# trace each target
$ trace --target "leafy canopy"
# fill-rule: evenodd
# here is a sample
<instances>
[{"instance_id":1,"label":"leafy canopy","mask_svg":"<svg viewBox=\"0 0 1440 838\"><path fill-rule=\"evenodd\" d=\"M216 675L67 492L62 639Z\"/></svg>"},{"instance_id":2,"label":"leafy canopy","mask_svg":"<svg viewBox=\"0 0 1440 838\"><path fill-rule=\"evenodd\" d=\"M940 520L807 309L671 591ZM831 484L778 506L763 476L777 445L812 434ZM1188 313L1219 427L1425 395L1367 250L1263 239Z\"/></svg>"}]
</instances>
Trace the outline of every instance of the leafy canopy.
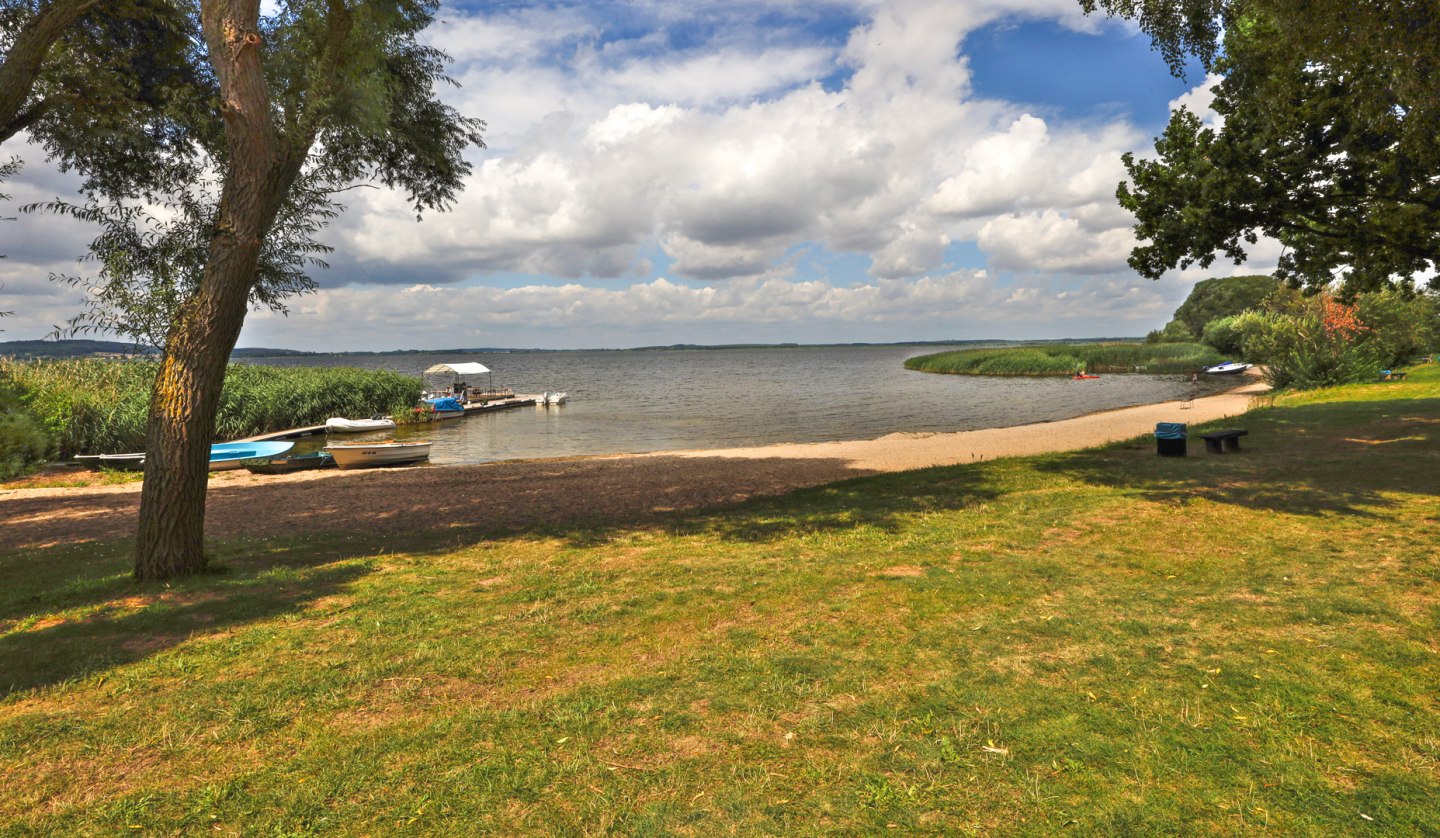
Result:
<instances>
[{"instance_id":1,"label":"leafy canopy","mask_svg":"<svg viewBox=\"0 0 1440 838\"><path fill-rule=\"evenodd\" d=\"M1176 68L1178 58L1192 53L1222 76L1212 105L1224 124L1210 127L1186 109L1177 110L1156 145L1157 160L1124 156L1131 182L1120 185L1117 197L1137 218L1136 233L1145 242L1132 251L1130 265L1152 279L1175 267L1210 266L1219 253L1240 264L1262 234L1286 245L1276 275L1294 285L1321 289L1340 277L1347 294L1394 285L1407 289L1421 276L1437 287L1436 269L1440 264L1440 116L1440 11L1432 0L1391 0L1362 4L1332 0L1081 0L1081 6L1136 18Z\"/></svg>"},{"instance_id":2,"label":"leafy canopy","mask_svg":"<svg viewBox=\"0 0 1440 838\"><path fill-rule=\"evenodd\" d=\"M142 46L117 52L121 63L145 67L132 89L115 93L98 116L74 92L81 81L58 72L48 84L64 92L30 130L59 165L85 175L84 199L80 202L56 201L25 208L69 215L99 226L87 258L95 274L56 277L87 291L84 311L70 322L68 332L111 332L163 348L176 311L195 291L210 255L224 177L230 166L218 84L201 35L198 4L151 0L132 0L156 11L144 24L104 17L86 24L101 31L121 31ZM416 212L450 207L471 168L462 155L469 146L483 147L483 121L464 117L435 97L448 57L417 39L437 9L434 2L350 2L304 0L286 3L259 22L268 99L281 153L301 163L264 245L250 294L252 306L284 311L289 298L316 288L309 274L331 249L317 238L343 208L337 196L361 183L404 190Z\"/></svg>"}]
</instances>

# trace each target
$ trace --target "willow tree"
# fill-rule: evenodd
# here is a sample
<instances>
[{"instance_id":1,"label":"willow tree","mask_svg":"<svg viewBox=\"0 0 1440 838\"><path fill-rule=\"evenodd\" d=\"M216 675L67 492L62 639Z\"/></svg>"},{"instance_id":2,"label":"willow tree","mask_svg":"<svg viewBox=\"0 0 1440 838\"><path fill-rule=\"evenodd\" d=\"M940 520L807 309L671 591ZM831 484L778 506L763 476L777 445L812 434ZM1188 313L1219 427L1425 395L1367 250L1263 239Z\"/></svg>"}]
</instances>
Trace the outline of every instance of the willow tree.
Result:
<instances>
[{"instance_id":1,"label":"willow tree","mask_svg":"<svg viewBox=\"0 0 1440 838\"><path fill-rule=\"evenodd\" d=\"M135 569L138 579L158 579L201 570L205 565L203 528L209 445L228 358L240 333L267 245L285 208L325 205L314 199L363 180L407 191L416 211L449 207L470 168L461 155L468 146L481 144L479 121L466 118L437 100L433 86L443 78L444 55L418 42L418 35L431 21L437 4L430 1L292 0L273 18L260 19L260 0L200 0L198 20L203 48L197 51L196 77L213 77L217 94L208 109L195 114L197 140L216 139L205 151L218 177L218 203L206 229L204 267L171 316L150 408Z\"/></svg>"},{"instance_id":2,"label":"willow tree","mask_svg":"<svg viewBox=\"0 0 1440 838\"><path fill-rule=\"evenodd\" d=\"M17 106L27 130L61 166L82 172L88 200L78 206L56 201L46 207L100 224L102 231L91 249L100 274L84 281L92 292L91 324L133 336L152 336L164 349L151 397L135 566L136 579L161 579L204 569L204 514L209 448L227 363L251 304L281 305L286 295L312 287L303 270L320 246L312 237L339 208L333 195L360 182L406 191L416 212L449 208L471 169L462 156L468 147L482 145L480 121L464 117L436 97L447 58L418 40L439 5L433 0L288 0L275 15L261 17L259 0L110 0L104 3L0 1L9 10L8 45L52 7L79 10L51 38L49 76L44 57ZM109 43L113 50L87 61L53 61L54 50L69 37L79 45ZM94 68L114 70L97 85Z\"/></svg>"}]
</instances>

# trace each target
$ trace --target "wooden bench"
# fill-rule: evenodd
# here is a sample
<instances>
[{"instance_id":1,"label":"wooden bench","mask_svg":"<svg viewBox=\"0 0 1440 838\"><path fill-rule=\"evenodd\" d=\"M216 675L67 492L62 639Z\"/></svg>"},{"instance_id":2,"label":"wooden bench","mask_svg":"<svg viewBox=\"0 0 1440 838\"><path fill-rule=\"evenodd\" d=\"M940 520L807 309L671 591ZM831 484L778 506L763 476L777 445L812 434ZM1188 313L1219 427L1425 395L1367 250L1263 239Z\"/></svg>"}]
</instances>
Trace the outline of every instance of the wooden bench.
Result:
<instances>
[{"instance_id":1,"label":"wooden bench","mask_svg":"<svg viewBox=\"0 0 1440 838\"><path fill-rule=\"evenodd\" d=\"M1239 450L1239 438L1248 434L1248 430L1238 429L1230 429L1197 434L1205 442L1208 453L1221 454L1227 451L1234 452Z\"/></svg>"}]
</instances>

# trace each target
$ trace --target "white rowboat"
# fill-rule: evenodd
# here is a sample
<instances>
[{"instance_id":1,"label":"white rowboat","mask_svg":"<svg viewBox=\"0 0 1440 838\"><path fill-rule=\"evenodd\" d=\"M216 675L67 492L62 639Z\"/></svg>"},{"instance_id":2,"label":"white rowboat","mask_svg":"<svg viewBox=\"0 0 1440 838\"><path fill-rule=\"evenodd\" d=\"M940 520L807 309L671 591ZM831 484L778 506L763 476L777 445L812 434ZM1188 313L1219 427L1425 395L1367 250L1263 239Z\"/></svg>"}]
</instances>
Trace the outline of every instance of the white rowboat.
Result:
<instances>
[{"instance_id":1,"label":"white rowboat","mask_svg":"<svg viewBox=\"0 0 1440 838\"><path fill-rule=\"evenodd\" d=\"M350 419L339 417L333 417L326 420L325 426L328 433L353 433L388 430L394 429L397 425L393 419L382 416L376 416L369 419Z\"/></svg>"},{"instance_id":2,"label":"white rowboat","mask_svg":"<svg viewBox=\"0 0 1440 838\"><path fill-rule=\"evenodd\" d=\"M362 468L399 465L418 462L428 459L431 446L430 441L399 442L393 441L383 441L372 443L335 443L326 445L324 450L330 454L340 469Z\"/></svg>"}]
</instances>

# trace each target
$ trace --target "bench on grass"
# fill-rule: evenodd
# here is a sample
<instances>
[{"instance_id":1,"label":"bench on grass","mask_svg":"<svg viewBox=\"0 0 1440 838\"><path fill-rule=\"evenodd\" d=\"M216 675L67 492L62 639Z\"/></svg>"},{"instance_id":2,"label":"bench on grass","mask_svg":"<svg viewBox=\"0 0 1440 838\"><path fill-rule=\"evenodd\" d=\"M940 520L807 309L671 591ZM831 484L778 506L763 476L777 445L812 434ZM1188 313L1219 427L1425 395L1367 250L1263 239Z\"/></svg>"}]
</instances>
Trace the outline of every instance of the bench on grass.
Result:
<instances>
[{"instance_id":1,"label":"bench on grass","mask_svg":"<svg viewBox=\"0 0 1440 838\"><path fill-rule=\"evenodd\" d=\"M1248 434L1248 430L1238 429L1229 429L1197 434L1205 443L1207 452L1213 454L1221 454L1227 451L1234 452L1239 450L1239 438Z\"/></svg>"},{"instance_id":2,"label":"bench on grass","mask_svg":"<svg viewBox=\"0 0 1440 838\"><path fill-rule=\"evenodd\" d=\"M1386 381L1395 380L1402 380L1406 377L1407 373L1403 372L1388 370L1381 370L1381 379Z\"/></svg>"}]
</instances>

